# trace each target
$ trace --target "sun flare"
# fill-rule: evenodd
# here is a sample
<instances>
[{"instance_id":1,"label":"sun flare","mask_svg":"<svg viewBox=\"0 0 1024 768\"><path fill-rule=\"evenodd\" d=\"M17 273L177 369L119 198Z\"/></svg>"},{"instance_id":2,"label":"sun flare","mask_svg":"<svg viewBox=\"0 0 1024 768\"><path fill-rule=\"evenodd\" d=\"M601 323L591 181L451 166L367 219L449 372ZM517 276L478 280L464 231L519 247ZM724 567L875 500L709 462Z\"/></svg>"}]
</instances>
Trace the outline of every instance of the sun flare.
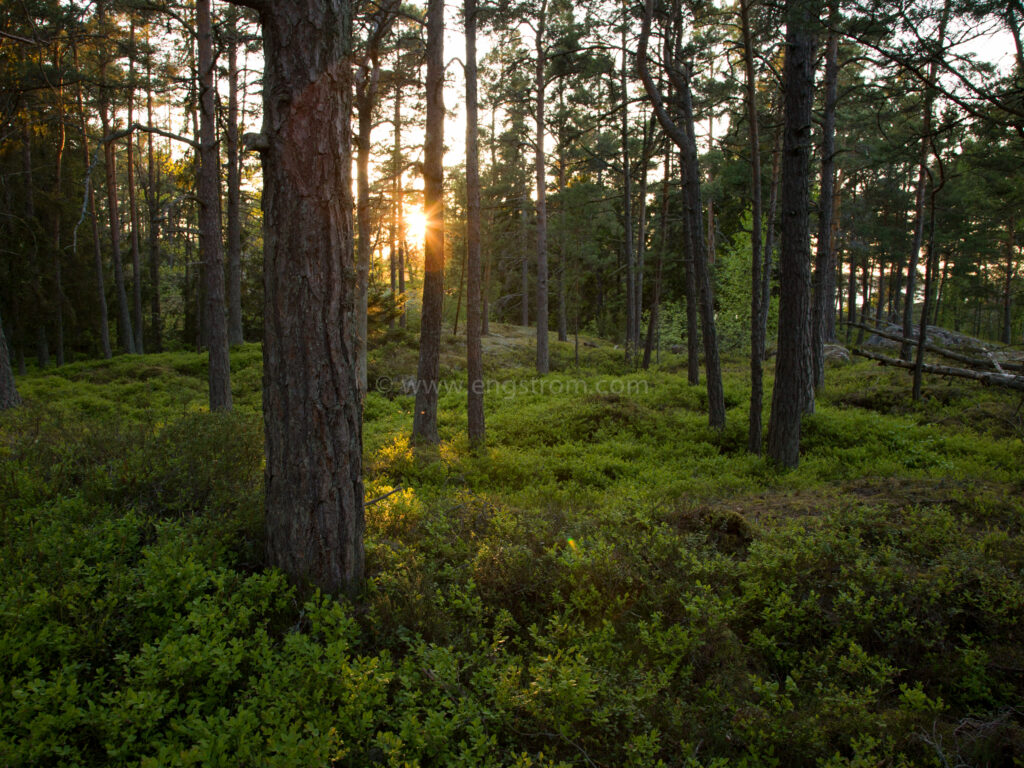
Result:
<instances>
[{"instance_id":1,"label":"sun flare","mask_svg":"<svg viewBox=\"0 0 1024 768\"><path fill-rule=\"evenodd\" d=\"M413 209L415 210L406 211L404 215L407 237L410 242L422 244L425 236L426 224L426 216L423 210Z\"/></svg>"}]
</instances>

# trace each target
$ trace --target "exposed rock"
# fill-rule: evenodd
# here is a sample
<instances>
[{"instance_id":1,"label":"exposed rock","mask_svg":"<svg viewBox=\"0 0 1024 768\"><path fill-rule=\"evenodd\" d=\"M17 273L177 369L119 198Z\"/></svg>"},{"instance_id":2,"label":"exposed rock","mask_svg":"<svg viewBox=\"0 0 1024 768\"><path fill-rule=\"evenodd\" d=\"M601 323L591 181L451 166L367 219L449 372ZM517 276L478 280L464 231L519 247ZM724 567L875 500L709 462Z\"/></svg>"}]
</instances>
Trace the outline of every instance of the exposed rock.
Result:
<instances>
[{"instance_id":1,"label":"exposed rock","mask_svg":"<svg viewBox=\"0 0 1024 768\"><path fill-rule=\"evenodd\" d=\"M844 346L837 344L825 344L823 349L825 364L835 365L844 365L852 362L852 358L850 353Z\"/></svg>"}]
</instances>

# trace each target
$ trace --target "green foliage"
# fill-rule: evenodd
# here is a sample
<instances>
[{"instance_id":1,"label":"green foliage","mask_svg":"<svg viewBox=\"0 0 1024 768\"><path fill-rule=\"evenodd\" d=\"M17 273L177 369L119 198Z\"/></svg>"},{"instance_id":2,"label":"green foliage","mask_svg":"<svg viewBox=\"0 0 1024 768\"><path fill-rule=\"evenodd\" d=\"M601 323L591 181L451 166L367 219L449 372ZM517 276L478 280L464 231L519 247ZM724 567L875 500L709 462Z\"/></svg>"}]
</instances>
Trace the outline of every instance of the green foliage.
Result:
<instances>
[{"instance_id":1,"label":"green foliage","mask_svg":"<svg viewBox=\"0 0 1024 768\"><path fill-rule=\"evenodd\" d=\"M750 344L751 312L751 245L749 236L744 232L735 242L721 251L714 268L717 312L716 318L720 346L724 351L749 352ZM778 300L770 303L766 340L769 347L773 347L778 331ZM751 227L750 215L744 217L743 225L747 231Z\"/></svg>"},{"instance_id":2,"label":"green foliage","mask_svg":"<svg viewBox=\"0 0 1024 768\"><path fill-rule=\"evenodd\" d=\"M184 354L78 365L21 379L29 406L0 416L0 758L5 765L530 766L688 766L1005 764L1024 755L1024 733L1013 708L1024 692L1017 670L1024 664L1024 552L1020 438L994 429L1016 406L1014 399L979 389L944 391L919 407L902 399L903 379L860 364L830 372L829 387L807 429L801 469L783 474L744 452L742 360L725 365L730 426L722 435L706 429L702 388L689 388L670 354L663 370L627 374L617 351L599 347L577 372L570 359L536 391L514 344L491 360L491 375L510 388L487 395L488 449L471 453L464 437L463 391L441 396L442 446L432 461L408 449L411 395L370 392L366 404L367 585L356 605L313 594L305 600L263 562L260 524L262 457L258 403L258 348L233 353L234 381L249 382L237 415L205 413L201 358ZM387 336L373 365L392 377L410 374L401 331ZM991 418L949 422L965 409L982 408ZM858 406L849 399L868 390L875 393Z\"/></svg>"}]
</instances>

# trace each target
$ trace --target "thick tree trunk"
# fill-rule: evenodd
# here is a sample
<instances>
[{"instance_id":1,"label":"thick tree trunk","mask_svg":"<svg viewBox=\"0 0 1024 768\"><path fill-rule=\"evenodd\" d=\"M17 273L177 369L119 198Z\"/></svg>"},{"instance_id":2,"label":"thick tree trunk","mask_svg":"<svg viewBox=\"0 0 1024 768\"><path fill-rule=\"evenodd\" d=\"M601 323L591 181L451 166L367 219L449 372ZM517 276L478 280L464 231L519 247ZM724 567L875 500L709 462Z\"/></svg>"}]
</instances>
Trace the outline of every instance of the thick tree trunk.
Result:
<instances>
[{"instance_id":1,"label":"thick tree trunk","mask_svg":"<svg viewBox=\"0 0 1024 768\"><path fill-rule=\"evenodd\" d=\"M769 457L786 467L795 467L799 462L801 420L803 415L809 378L812 372L811 357L811 274L808 218L812 116L814 89L815 41L819 9L816 0L788 0L786 7L786 51L784 67L785 117L781 183L782 219L780 242L781 297L780 301L778 352L767 443Z\"/></svg>"},{"instance_id":2,"label":"thick tree trunk","mask_svg":"<svg viewBox=\"0 0 1024 768\"><path fill-rule=\"evenodd\" d=\"M11 363L11 358L3 328L2 319L0 319L0 410L13 408L21 405L21 399L17 390Z\"/></svg>"},{"instance_id":3,"label":"thick tree trunk","mask_svg":"<svg viewBox=\"0 0 1024 768\"><path fill-rule=\"evenodd\" d=\"M835 291L834 266L832 259L831 239L835 174L835 129L839 71L838 52L838 33L833 29L830 33L826 44L824 89L825 95L822 129L820 192L818 199L818 224L815 263L812 317L812 345L813 381L805 407L808 413L814 411L814 391L824 387L825 374L824 353L828 307L833 304ZM834 26L838 15L833 1L829 22Z\"/></svg>"},{"instance_id":4,"label":"thick tree trunk","mask_svg":"<svg viewBox=\"0 0 1024 768\"><path fill-rule=\"evenodd\" d=\"M224 279L221 232L220 167L219 149L216 132L216 108L214 77L215 58L213 54L211 0L196 0L199 78L200 86L200 165L197 187L200 210L200 254L205 267L205 313L208 330L209 362L208 374L209 388L209 403L211 411L230 411L232 407L227 319L225 314ZM141 302L137 308L141 316Z\"/></svg>"},{"instance_id":5,"label":"thick tree trunk","mask_svg":"<svg viewBox=\"0 0 1024 768\"><path fill-rule=\"evenodd\" d=\"M750 358L751 378L751 391L748 420L748 451L759 456L762 450L763 372L765 333L760 320L762 312L762 204L760 147L756 92L757 87L752 37L749 19L750 0L742 0L740 5L745 74L745 102L748 122L751 169L752 228L751 233L751 354Z\"/></svg>"},{"instance_id":6,"label":"thick tree trunk","mask_svg":"<svg viewBox=\"0 0 1024 768\"><path fill-rule=\"evenodd\" d=\"M467 409L469 442L474 446L484 445L485 437L484 406L483 397L484 391L481 336L481 228L479 163L477 58L476 47L477 0L465 0L466 60L466 99L467 121L466 149L467 223L467 382L468 386Z\"/></svg>"},{"instance_id":7,"label":"thick tree trunk","mask_svg":"<svg viewBox=\"0 0 1024 768\"><path fill-rule=\"evenodd\" d=\"M536 321L537 325L536 366L538 374L543 375L549 373L548 283L547 222L546 187L546 166L544 145L545 129L545 90L546 46L545 33L547 0L541 0L536 41L536 64L535 73L536 105L535 118L536 124L535 171L536 175L537 251L537 275L536 282L537 298Z\"/></svg>"},{"instance_id":8,"label":"thick tree trunk","mask_svg":"<svg viewBox=\"0 0 1024 768\"><path fill-rule=\"evenodd\" d=\"M239 37L239 21L236 13L232 13L228 20L228 106L225 131L227 157L227 285L228 337L229 345L236 346L244 342L241 299L242 269L241 258L241 168L239 146L239 105L238 101L239 79L238 57Z\"/></svg>"},{"instance_id":9,"label":"thick tree trunk","mask_svg":"<svg viewBox=\"0 0 1024 768\"><path fill-rule=\"evenodd\" d=\"M444 12L443 0L428 0L427 15L427 35L426 118L423 168L426 223L421 331L412 439L414 443L438 444L437 412L440 344L442 328L444 261L443 144L444 118L443 91L444 64L443 57Z\"/></svg>"},{"instance_id":10,"label":"thick tree trunk","mask_svg":"<svg viewBox=\"0 0 1024 768\"><path fill-rule=\"evenodd\" d=\"M264 415L266 442L266 531L268 559L296 581L310 583L327 592L358 591L364 572L361 408L355 369L355 268L353 248L351 170L351 4L345 0L282 0L264 5L261 15L264 40L264 278Z\"/></svg>"}]
</instances>

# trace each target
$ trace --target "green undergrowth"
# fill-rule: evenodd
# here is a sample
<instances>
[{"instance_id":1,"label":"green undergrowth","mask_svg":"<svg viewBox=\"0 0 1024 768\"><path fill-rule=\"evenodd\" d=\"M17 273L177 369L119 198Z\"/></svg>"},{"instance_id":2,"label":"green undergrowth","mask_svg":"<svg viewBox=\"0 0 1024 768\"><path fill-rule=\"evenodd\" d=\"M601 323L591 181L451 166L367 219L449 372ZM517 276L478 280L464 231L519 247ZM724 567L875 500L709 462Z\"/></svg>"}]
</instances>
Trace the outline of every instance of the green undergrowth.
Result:
<instances>
[{"instance_id":1,"label":"green undergrowth","mask_svg":"<svg viewBox=\"0 0 1024 768\"><path fill-rule=\"evenodd\" d=\"M806 424L801 467L788 473L746 453L747 390L743 360L726 360L727 427L721 434L707 428L704 389L686 384L684 362L666 354L658 370L630 373L610 346L582 347L578 369L572 344L553 344L553 374L536 381L527 330L498 326L487 350L487 448L472 452L466 440L459 337L445 339L440 448L413 454L408 445L413 398L394 387L371 390L366 402L367 584L354 603L299 593L263 562L260 349L251 345L232 353L235 414L211 415L205 408L205 359L195 354L168 354L71 365L18 380L27 407L0 415L0 765L281 766L1013 766L1024 762L1024 444L1018 399L998 392L928 380L924 403L910 402L908 377L864 364L830 369L827 389ZM412 335L397 329L370 356L371 379L410 376L416 364Z\"/></svg>"}]
</instances>

